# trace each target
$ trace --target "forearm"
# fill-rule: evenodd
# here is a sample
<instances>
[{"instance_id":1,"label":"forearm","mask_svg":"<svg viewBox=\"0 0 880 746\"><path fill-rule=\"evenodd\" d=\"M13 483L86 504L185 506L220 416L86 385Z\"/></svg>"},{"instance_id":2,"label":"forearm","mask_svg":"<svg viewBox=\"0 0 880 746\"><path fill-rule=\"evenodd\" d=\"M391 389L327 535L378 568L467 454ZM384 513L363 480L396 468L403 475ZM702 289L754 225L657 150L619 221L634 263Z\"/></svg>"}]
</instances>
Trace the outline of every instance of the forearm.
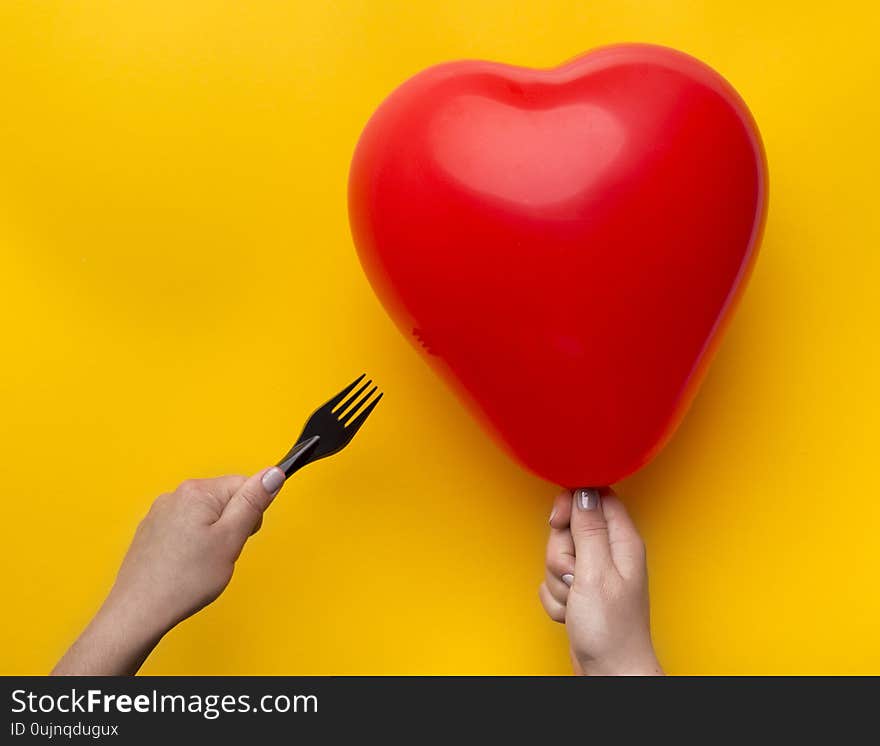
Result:
<instances>
[{"instance_id":1,"label":"forearm","mask_svg":"<svg viewBox=\"0 0 880 746\"><path fill-rule=\"evenodd\" d=\"M80 636L56 665L50 675L122 676L135 674L166 632L150 624L136 610L134 605L116 601L111 595Z\"/></svg>"}]
</instances>

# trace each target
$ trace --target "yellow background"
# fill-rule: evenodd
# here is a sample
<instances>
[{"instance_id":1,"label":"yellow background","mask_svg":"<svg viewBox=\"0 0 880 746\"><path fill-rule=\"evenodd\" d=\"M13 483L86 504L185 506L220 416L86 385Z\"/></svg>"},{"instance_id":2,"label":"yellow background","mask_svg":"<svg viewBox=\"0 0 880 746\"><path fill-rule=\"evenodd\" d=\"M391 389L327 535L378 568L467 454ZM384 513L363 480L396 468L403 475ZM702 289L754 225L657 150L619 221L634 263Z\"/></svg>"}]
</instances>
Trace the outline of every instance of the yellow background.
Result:
<instances>
[{"instance_id":1,"label":"yellow background","mask_svg":"<svg viewBox=\"0 0 880 746\"><path fill-rule=\"evenodd\" d=\"M188 477L256 471L285 451L312 407L364 369L379 380L388 396L350 449L299 474L280 496L221 600L168 635L143 669L151 674L567 673L564 629L546 620L536 598L552 487L522 472L484 435L387 319L361 272L350 238L346 210L346 171L357 135L373 109L396 84L429 64L464 56L549 67L592 47L617 41L656 41L699 56L727 76L748 102L764 135L771 176L770 216L757 269L708 378L678 434L654 463L619 487L648 544L655 637L661 661L671 673L880 673L880 552L877 545L878 358L877 77L879 12L872 3L646 0L610 1L352 0L336 2L177 0L80 1L4 0L0 4L0 308L4 333L0 383L2 635L0 674L47 672L106 593L138 519L155 496Z\"/></svg>"}]
</instances>

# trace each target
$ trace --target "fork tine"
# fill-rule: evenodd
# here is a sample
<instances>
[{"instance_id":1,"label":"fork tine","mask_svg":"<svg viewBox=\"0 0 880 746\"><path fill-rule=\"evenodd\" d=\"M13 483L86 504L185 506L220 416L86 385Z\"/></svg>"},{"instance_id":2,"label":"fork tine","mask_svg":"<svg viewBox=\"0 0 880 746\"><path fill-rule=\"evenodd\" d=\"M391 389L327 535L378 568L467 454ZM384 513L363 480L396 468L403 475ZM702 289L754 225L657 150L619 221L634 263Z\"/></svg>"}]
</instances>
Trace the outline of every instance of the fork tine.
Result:
<instances>
[{"instance_id":1,"label":"fork tine","mask_svg":"<svg viewBox=\"0 0 880 746\"><path fill-rule=\"evenodd\" d=\"M339 419L343 424L352 418L370 398L374 394L378 387L376 386L372 386L374 387L363 396L344 413Z\"/></svg>"},{"instance_id":2,"label":"fork tine","mask_svg":"<svg viewBox=\"0 0 880 746\"><path fill-rule=\"evenodd\" d=\"M361 374L358 378L323 405L328 411L332 411L354 388L365 376L367 374Z\"/></svg>"},{"instance_id":3,"label":"fork tine","mask_svg":"<svg viewBox=\"0 0 880 746\"><path fill-rule=\"evenodd\" d=\"M363 392L372 382L372 380L368 380L352 394L335 410L334 414L338 420L342 420L351 414L350 408L357 400Z\"/></svg>"},{"instance_id":4,"label":"fork tine","mask_svg":"<svg viewBox=\"0 0 880 746\"><path fill-rule=\"evenodd\" d=\"M349 439L353 437L366 420L383 396L383 393L380 392L378 396L370 403L353 419L348 422L346 426L346 434Z\"/></svg>"}]
</instances>

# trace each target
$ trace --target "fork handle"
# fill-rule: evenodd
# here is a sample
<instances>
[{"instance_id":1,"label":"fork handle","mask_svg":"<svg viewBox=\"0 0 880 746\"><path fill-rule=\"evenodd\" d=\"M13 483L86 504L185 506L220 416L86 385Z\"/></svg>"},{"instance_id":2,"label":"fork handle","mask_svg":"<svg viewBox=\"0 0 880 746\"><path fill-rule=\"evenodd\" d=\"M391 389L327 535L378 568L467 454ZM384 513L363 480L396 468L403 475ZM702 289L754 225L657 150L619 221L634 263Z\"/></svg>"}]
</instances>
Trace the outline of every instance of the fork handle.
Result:
<instances>
[{"instance_id":1,"label":"fork handle","mask_svg":"<svg viewBox=\"0 0 880 746\"><path fill-rule=\"evenodd\" d=\"M320 440L320 436L314 436L306 440L301 441L294 445L288 453L278 462L277 467L283 470L286 479L310 461L310 457L315 447Z\"/></svg>"}]
</instances>

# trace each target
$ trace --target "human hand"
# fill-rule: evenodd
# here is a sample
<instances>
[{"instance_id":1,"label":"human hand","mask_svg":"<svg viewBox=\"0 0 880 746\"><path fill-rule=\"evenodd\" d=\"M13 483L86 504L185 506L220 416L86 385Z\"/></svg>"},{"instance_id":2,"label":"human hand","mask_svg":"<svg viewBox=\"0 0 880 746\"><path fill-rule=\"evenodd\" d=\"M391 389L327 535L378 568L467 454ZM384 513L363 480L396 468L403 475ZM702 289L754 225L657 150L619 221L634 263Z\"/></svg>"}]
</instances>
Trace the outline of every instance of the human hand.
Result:
<instances>
[{"instance_id":1,"label":"human hand","mask_svg":"<svg viewBox=\"0 0 880 746\"><path fill-rule=\"evenodd\" d=\"M541 602L551 619L565 624L576 673L590 675L663 675L651 641L647 575L644 544L623 505L610 488L600 490L588 489L563 493L556 498L550 520L551 530L547 546L545 579L538 590Z\"/></svg>"},{"instance_id":2,"label":"human hand","mask_svg":"<svg viewBox=\"0 0 880 746\"><path fill-rule=\"evenodd\" d=\"M174 492L158 497L137 529L110 593L95 618L54 669L53 674L112 675L134 673L167 631L217 598L230 581L235 563L249 537L260 528L263 513L284 483L284 473L275 466L251 477L229 476L184 482Z\"/></svg>"}]
</instances>

